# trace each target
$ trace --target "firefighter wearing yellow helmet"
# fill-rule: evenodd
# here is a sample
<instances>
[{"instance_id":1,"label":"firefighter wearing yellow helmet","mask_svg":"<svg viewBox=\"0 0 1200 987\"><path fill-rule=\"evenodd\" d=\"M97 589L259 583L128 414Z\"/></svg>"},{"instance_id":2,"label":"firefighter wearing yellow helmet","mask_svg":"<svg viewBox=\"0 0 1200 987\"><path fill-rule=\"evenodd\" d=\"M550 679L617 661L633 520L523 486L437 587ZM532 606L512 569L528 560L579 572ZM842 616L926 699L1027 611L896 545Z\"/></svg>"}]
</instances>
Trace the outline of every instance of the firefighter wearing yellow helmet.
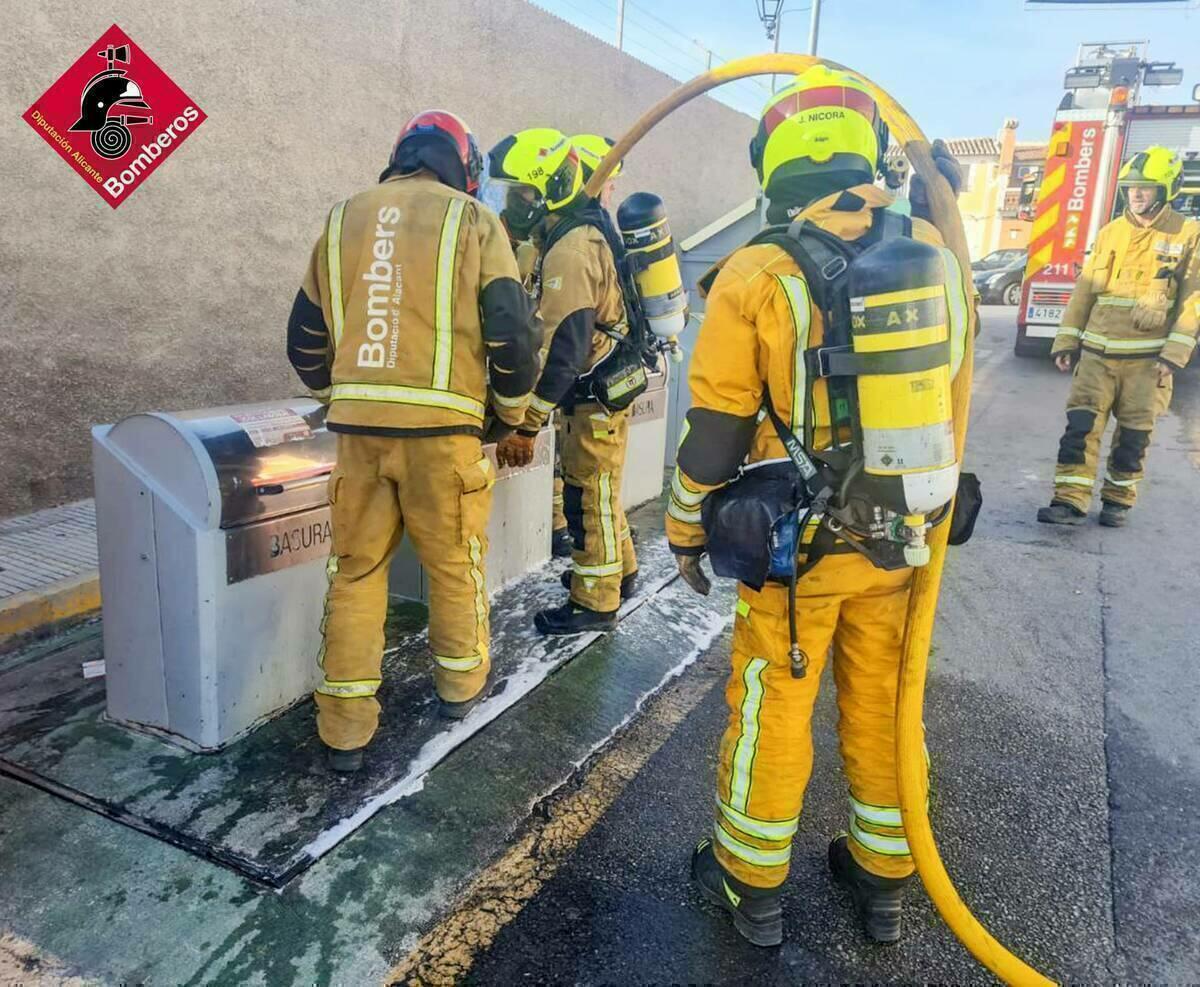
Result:
<instances>
[{"instance_id":1,"label":"firefighter wearing yellow helmet","mask_svg":"<svg viewBox=\"0 0 1200 987\"><path fill-rule=\"evenodd\" d=\"M1042 523L1077 525L1085 522L1097 479L1099 449L1110 415L1118 422L1100 491L1102 506L1098 522L1111 528L1124 525L1135 500L1156 418L1165 411L1171 399L1174 370L1185 367L1194 353L1200 317L1200 222L1186 219L1169 206L1181 189L1183 168L1178 154L1156 145L1132 157L1119 172L1118 185L1125 207L1122 215L1101 229L1076 285L1051 350L1060 371L1075 370L1067 403L1067 426L1059 444L1052 502L1036 514Z\"/></svg>"},{"instance_id":2,"label":"firefighter wearing yellow helmet","mask_svg":"<svg viewBox=\"0 0 1200 987\"><path fill-rule=\"evenodd\" d=\"M546 215L572 201L582 188L584 180L572 143L560 132L549 128L532 128L506 137L489 152L487 172L480 191L480 199L497 213L509 235L523 283L529 291L537 291L533 281L538 257L535 232Z\"/></svg>"},{"instance_id":3,"label":"firefighter wearing yellow helmet","mask_svg":"<svg viewBox=\"0 0 1200 987\"><path fill-rule=\"evenodd\" d=\"M556 557L571 557L573 544L565 511L565 488L562 455L566 445L565 415L555 413L556 448L552 511L552 554ZM582 179L585 185L615 142L610 139L599 135L582 134L573 136L569 139L579 156ZM609 209L615 190L615 179L620 173L623 164L618 163L598 196L598 201L603 208ZM540 241L541 237L536 231L532 241ZM522 255L518 251L518 261L520 265Z\"/></svg>"},{"instance_id":4,"label":"firefighter wearing yellow helmet","mask_svg":"<svg viewBox=\"0 0 1200 987\"><path fill-rule=\"evenodd\" d=\"M691 874L706 898L730 912L738 932L757 945L778 945L782 936L780 896L812 761L811 716L827 655L832 655L840 711L839 734L849 787L849 832L829 845L833 877L849 890L867 935L882 942L899 938L902 889L914 871L900 813L894 750L898 675L912 564L922 564L925 526L944 517L958 477L949 424L949 383L961 363L968 324L968 281L930 223L888 210L893 198L874 183L882 169L888 134L874 99L854 75L817 66L770 100L751 146L751 158L770 203L767 217L773 224L706 277L707 309L690 362L691 405L673 479L665 526L682 576L697 593L711 588L699 561L707 553L717 574L740 579L727 698L730 718L719 751L715 829L694 851ZM958 174L949 157L943 172Z\"/></svg>"},{"instance_id":5,"label":"firefighter wearing yellow helmet","mask_svg":"<svg viewBox=\"0 0 1200 987\"><path fill-rule=\"evenodd\" d=\"M504 465L523 466L532 460L534 437L557 407L564 418L562 452L565 518L572 543L569 597L562 605L535 614L537 630L549 635L611 630L615 626L621 599L631 593L637 576L637 559L620 498L630 411L597 399L597 383L610 378L628 355L629 324L614 249L620 242L601 204L582 193L585 169L575 142L554 131L524 131L505 139L491 152L494 163L526 187L539 187L541 161L552 174L544 189L544 242L539 275L539 313L546 331L545 362L521 428L498 443L497 458Z\"/></svg>"},{"instance_id":6,"label":"firefighter wearing yellow helmet","mask_svg":"<svg viewBox=\"0 0 1200 987\"><path fill-rule=\"evenodd\" d=\"M572 143L578 152L583 171L583 179L586 183L615 144L614 140L600 135L590 134L579 134L571 137ZM615 180L621 173L624 162L618 162L598 196L599 205L610 210L615 189Z\"/></svg>"}]
</instances>

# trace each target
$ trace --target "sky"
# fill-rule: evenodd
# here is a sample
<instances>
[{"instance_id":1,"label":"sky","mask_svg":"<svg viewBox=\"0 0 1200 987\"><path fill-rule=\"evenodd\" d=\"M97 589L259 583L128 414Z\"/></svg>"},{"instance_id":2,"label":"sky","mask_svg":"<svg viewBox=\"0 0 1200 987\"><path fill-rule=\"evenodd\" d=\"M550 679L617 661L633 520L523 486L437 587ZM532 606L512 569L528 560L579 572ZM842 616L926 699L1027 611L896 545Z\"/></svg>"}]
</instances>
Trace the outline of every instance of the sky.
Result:
<instances>
[{"instance_id":1,"label":"sky","mask_svg":"<svg viewBox=\"0 0 1200 987\"><path fill-rule=\"evenodd\" d=\"M1073 64L1080 42L1148 41L1151 60L1174 61L1184 69L1183 86L1143 90L1142 103L1187 103L1200 79L1200 2L1046 7L1015 0L823 0L818 53L861 71L894 95L930 137L994 136L1008 116L1019 120L1018 140L1044 141L1062 92L1063 72ZM704 70L707 48L726 59L770 51L754 0L626 0L626 48L630 53L680 79ZM616 0L532 0L609 42L614 40ZM783 19L782 50L807 52L810 0L787 0ZM769 95L768 81L730 86L728 99L740 109L754 113Z\"/></svg>"}]
</instances>

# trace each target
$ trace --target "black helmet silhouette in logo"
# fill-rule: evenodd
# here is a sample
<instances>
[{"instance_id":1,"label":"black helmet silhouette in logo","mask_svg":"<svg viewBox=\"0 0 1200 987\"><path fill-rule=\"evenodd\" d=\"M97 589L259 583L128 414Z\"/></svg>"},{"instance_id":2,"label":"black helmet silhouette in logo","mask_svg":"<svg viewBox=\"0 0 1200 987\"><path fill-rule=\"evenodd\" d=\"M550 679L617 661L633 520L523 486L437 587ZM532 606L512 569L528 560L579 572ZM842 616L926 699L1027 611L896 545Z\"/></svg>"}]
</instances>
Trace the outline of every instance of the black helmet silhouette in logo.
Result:
<instances>
[{"instance_id":1,"label":"black helmet silhouette in logo","mask_svg":"<svg viewBox=\"0 0 1200 987\"><path fill-rule=\"evenodd\" d=\"M108 115L112 107L151 109L143 99L140 87L126 75L126 70L113 67L118 63L127 66L130 62L128 45L115 46L109 45L105 50L96 54L107 61L107 68L92 77L84 89L81 101L81 115L69 131L91 131L91 144L96 153L107 159L117 159L127 153L132 143L132 137L129 127L153 123L153 116Z\"/></svg>"}]
</instances>

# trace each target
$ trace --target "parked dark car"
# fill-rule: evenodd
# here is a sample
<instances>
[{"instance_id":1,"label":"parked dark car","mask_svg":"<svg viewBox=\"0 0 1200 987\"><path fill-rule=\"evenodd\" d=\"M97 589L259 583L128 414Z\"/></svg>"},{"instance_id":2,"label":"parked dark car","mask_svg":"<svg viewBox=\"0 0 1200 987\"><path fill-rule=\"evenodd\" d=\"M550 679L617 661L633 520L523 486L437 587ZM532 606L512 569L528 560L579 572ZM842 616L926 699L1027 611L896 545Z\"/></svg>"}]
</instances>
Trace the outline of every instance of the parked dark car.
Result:
<instances>
[{"instance_id":1,"label":"parked dark car","mask_svg":"<svg viewBox=\"0 0 1200 987\"><path fill-rule=\"evenodd\" d=\"M1027 250L1007 249L995 251L972 264L973 281L983 304L1019 305L1023 277L1027 258Z\"/></svg>"}]
</instances>

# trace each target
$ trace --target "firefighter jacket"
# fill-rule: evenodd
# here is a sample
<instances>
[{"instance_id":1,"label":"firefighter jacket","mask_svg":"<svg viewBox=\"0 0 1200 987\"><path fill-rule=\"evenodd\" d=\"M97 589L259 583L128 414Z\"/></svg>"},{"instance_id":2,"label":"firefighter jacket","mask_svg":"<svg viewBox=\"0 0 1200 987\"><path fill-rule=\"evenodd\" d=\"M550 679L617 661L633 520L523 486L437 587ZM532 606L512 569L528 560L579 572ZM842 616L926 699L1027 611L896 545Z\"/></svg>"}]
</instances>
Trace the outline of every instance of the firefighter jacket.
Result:
<instances>
[{"instance_id":1,"label":"firefighter jacket","mask_svg":"<svg viewBox=\"0 0 1200 987\"><path fill-rule=\"evenodd\" d=\"M471 197L439 182L426 172L394 177L335 206L315 247L288 326L288 356L302 381L318 398L329 400L328 426L332 431L394 435L481 434L489 402L497 417L511 425L521 424L536 370L537 339L530 301L521 286L517 263L500 219Z\"/></svg>"},{"instance_id":2,"label":"firefighter jacket","mask_svg":"<svg viewBox=\"0 0 1200 987\"><path fill-rule=\"evenodd\" d=\"M767 387L777 415L798 435L803 435L807 416L812 413L816 452L830 445L828 389L825 377L814 380L811 409L805 407L806 375L805 351L824 343L824 321L819 307L812 302L805 278L793 258L778 245L760 244L740 248L725 261L707 297L705 314L691 358L689 380L692 401L678 453L666 521L668 540L675 554L701 554L705 541L700 509L708 493L733 479L744 462L785 459L787 454L769 418L759 414ZM827 196L808 206L797 216L850 242L865 236L872 227L874 210L888 207L892 196L870 184ZM943 255L953 374L962 363L969 323L970 284L952 252L943 245L935 227L920 219L913 219L913 238L939 247Z\"/></svg>"},{"instance_id":3,"label":"firefighter jacket","mask_svg":"<svg viewBox=\"0 0 1200 987\"><path fill-rule=\"evenodd\" d=\"M534 287L536 270L539 253L537 246L529 240L512 242L513 249L517 262L520 280L527 292L532 292Z\"/></svg>"},{"instance_id":4,"label":"firefighter jacket","mask_svg":"<svg viewBox=\"0 0 1200 987\"><path fill-rule=\"evenodd\" d=\"M563 401L574 404L580 380L611 353L617 342L610 333L623 335L628 331L623 297L612 251L601 231L590 225L578 225L553 244L542 260L539 315L545 328L547 346L544 366L529 403L521 431L528 434L540 429L551 412Z\"/></svg>"},{"instance_id":5,"label":"firefighter jacket","mask_svg":"<svg viewBox=\"0 0 1200 987\"><path fill-rule=\"evenodd\" d=\"M1077 352L1080 348L1105 356L1118 358L1155 357L1178 368L1186 367L1195 346L1200 317L1200 222L1187 220L1167 205L1149 226L1139 226L1127 213L1102 228L1075 287L1052 348L1052 354ZM1159 318L1145 319L1143 311L1160 308Z\"/></svg>"}]
</instances>

